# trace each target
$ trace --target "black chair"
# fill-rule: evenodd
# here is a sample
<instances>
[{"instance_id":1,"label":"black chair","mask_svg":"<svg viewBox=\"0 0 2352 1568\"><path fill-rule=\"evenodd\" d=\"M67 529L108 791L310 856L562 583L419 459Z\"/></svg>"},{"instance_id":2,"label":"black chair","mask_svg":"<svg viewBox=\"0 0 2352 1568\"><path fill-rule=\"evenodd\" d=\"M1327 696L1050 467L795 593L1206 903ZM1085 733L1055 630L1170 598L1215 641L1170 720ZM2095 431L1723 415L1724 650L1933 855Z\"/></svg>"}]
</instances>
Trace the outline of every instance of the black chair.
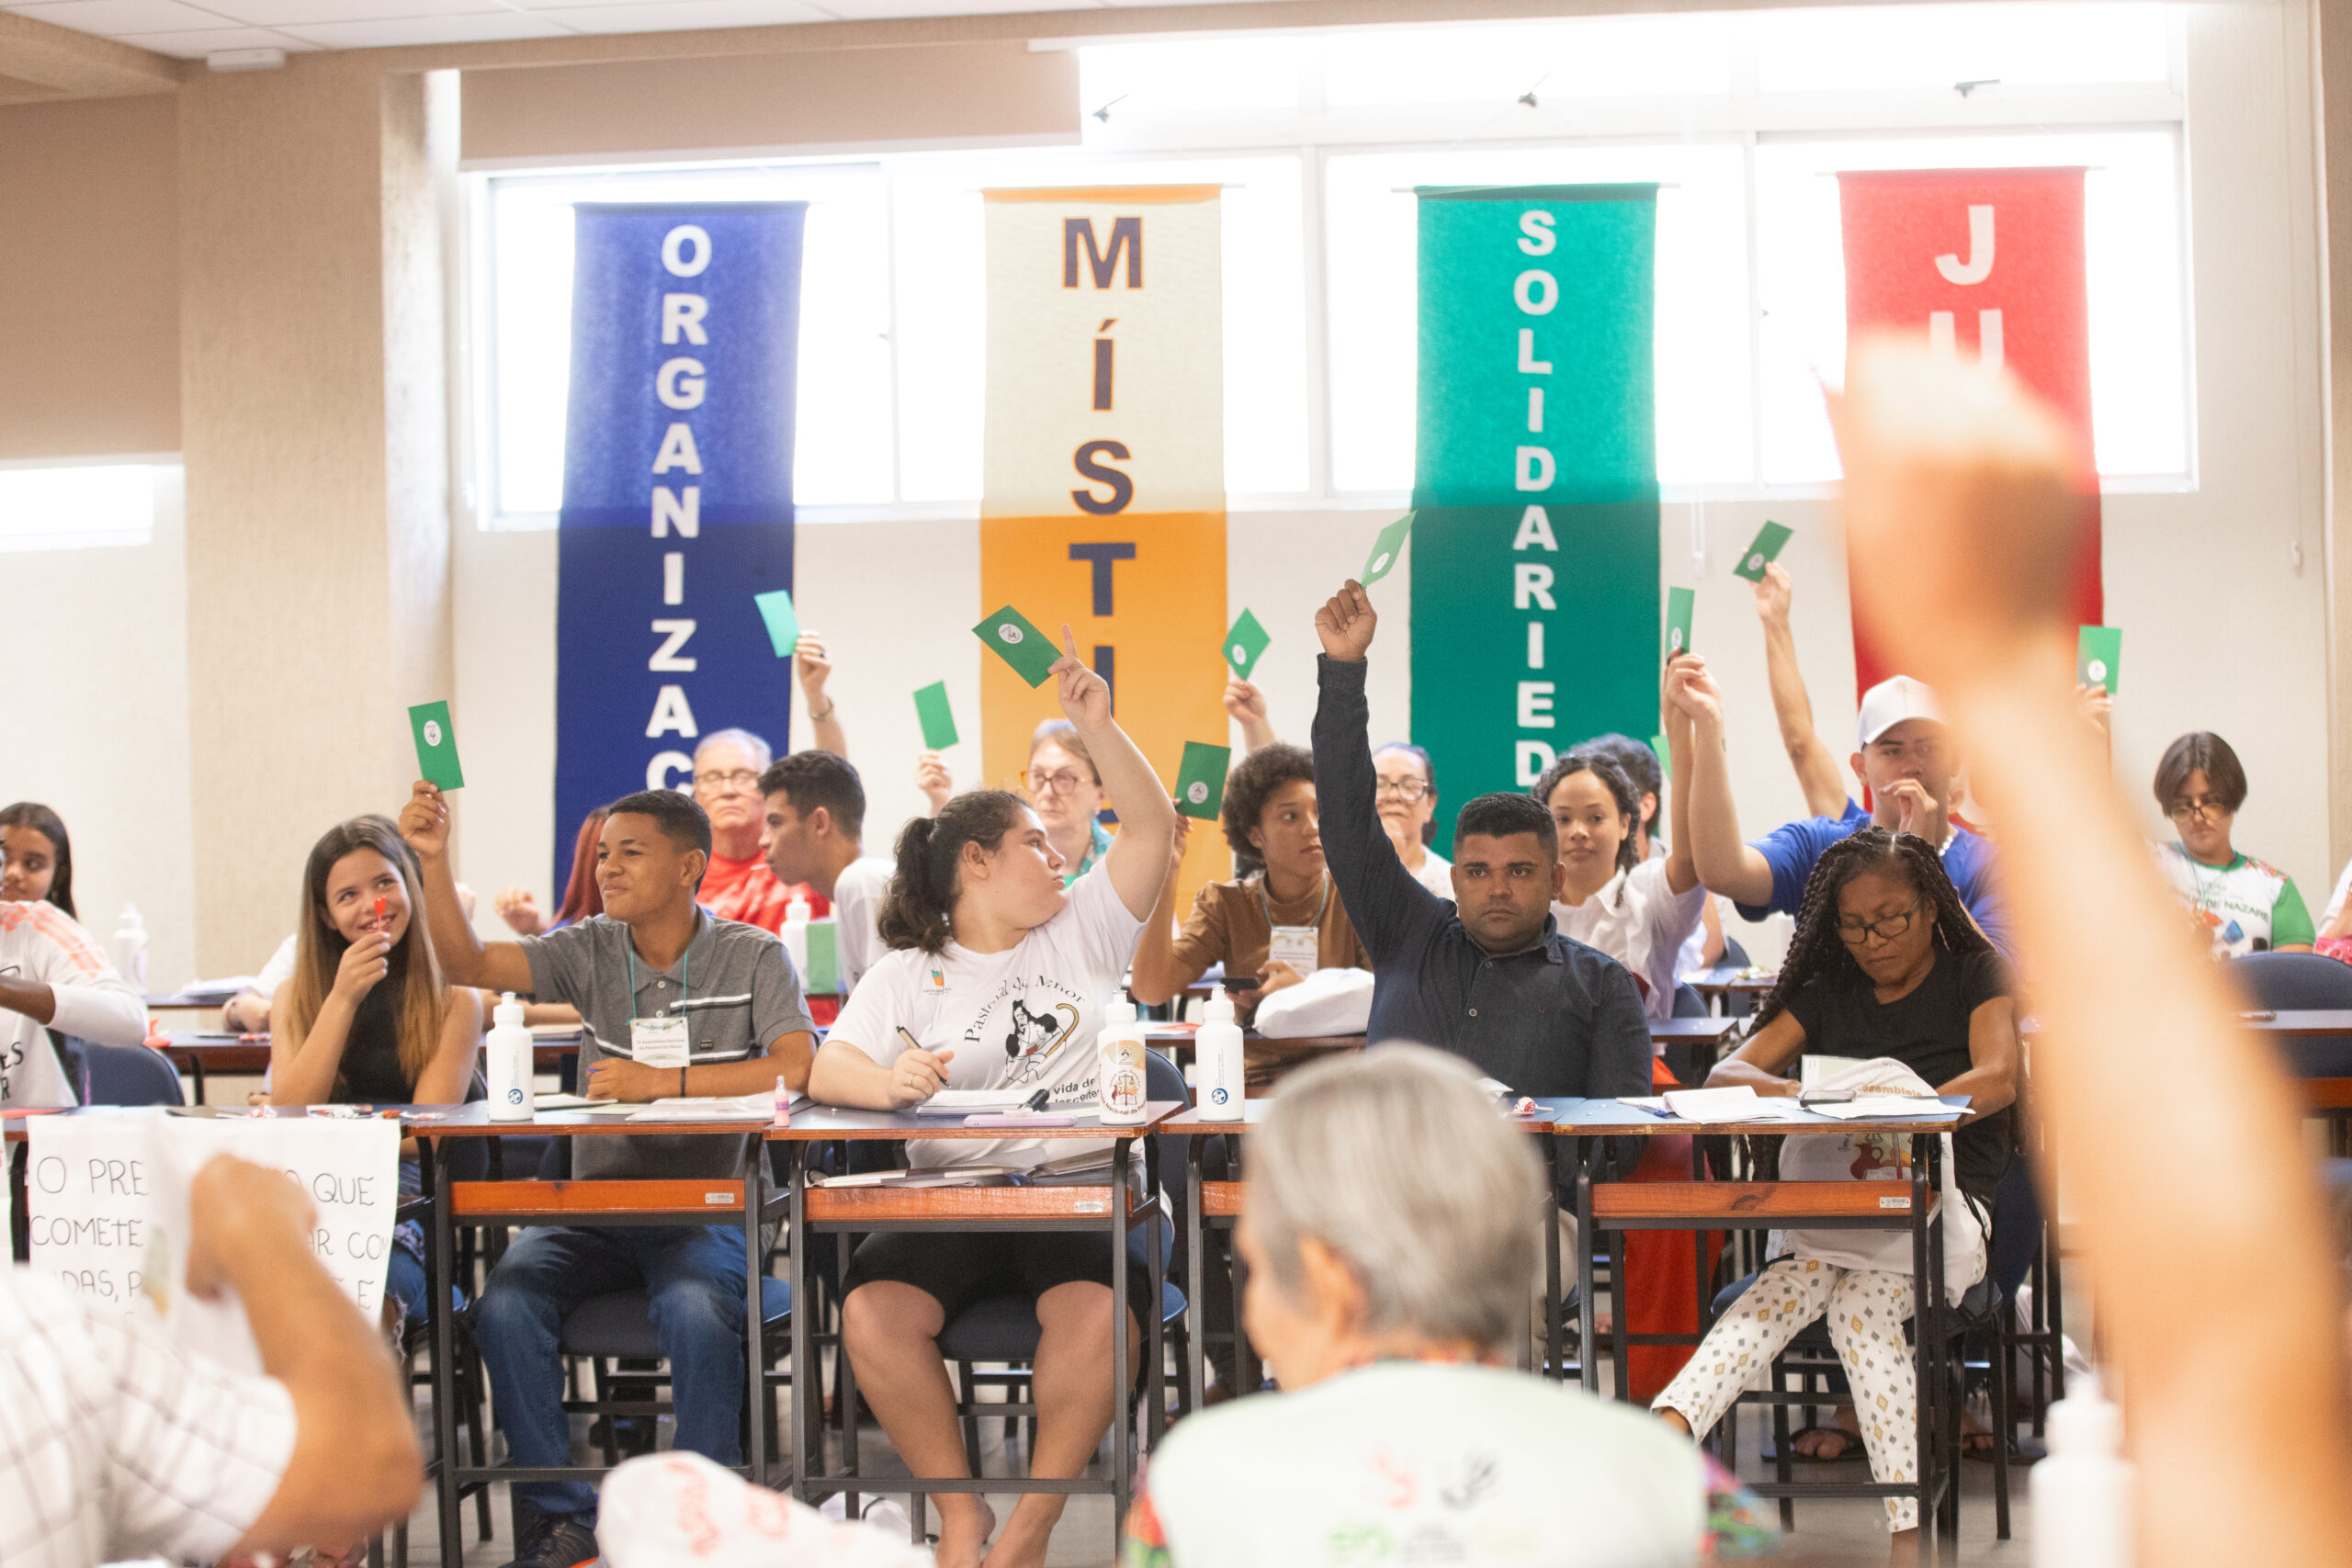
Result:
<instances>
[{"instance_id":1,"label":"black chair","mask_svg":"<svg viewBox=\"0 0 2352 1568\"><path fill-rule=\"evenodd\" d=\"M176 1069L165 1056L143 1045L118 1046L76 1039L72 1043L82 1064L83 1078L79 1088L84 1104L122 1106L187 1104L186 1095Z\"/></svg>"},{"instance_id":2,"label":"black chair","mask_svg":"<svg viewBox=\"0 0 2352 1568\"><path fill-rule=\"evenodd\" d=\"M1020 1420L1033 1438L1036 1410L1028 1397L1029 1372L1042 1333L1033 1303L1022 1296L988 1297L968 1305L944 1325L938 1339L943 1358L956 1365L959 1416L972 1474L981 1474L978 1424L983 1417L999 1417ZM1170 1216L1162 1216L1160 1251L1163 1272L1160 1306L1164 1341L1162 1357L1136 1370L1148 1390L1148 1408L1157 1415L1165 1403L1165 1344L1179 1343L1187 1301L1172 1281L1176 1225ZM1146 1201L1156 1201L1172 1176L1171 1213L1182 1213L1185 1192L1183 1151L1179 1138L1154 1134L1146 1140ZM1182 1074L1167 1057L1147 1051L1147 1095L1149 1100L1192 1103ZM981 1388L994 1386L1006 1391L1006 1402L982 1402L976 1397ZM978 1371L978 1362L1005 1362L1006 1371ZM1148 1256L1137 1258L1130 1246L1130 1268L1148 1267ZM1130 1434L1114 1433L1114 1441L1126 1441ZM1130 1232L1131 1243L1148 1231Z\"/></svg>"},{"instance_id":3,"label":"black chair","mask_svg":"<svg viewBox=\"0 0 2352 1568\"><path fill-rule=\"evenodd\" d=\"M594 1415L605 1465L618 1464L621 1455L618 1418L673 1414L673 1402L655 1395L668 1382L651 1314L650 1293L640 1286L590 1298L567 1314L559 1331L560 1353L589 1362L594 1395L564 1400L566 1412ZM756 1399L770 1454L777 1446L775 1404L763 1392L774 1384L766 1371L789 1351L791 1293L787 1281L764 1274L760 1279L763 1364L747 1382L747 1404Z\"/></svg>"}]
</instances>

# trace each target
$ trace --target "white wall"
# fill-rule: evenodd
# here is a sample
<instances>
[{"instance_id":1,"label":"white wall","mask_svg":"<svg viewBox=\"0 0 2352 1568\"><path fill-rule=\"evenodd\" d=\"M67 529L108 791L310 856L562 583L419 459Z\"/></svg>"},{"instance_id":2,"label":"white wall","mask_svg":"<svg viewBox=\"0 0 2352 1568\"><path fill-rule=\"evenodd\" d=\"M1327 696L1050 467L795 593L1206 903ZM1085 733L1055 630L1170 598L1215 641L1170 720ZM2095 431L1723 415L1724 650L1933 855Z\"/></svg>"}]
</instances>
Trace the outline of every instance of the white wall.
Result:
<instances>
[{"instance_id":1,"label":"white wall","mask_svg":"<svg viewBox=\"0 0 2352 1568\"><path fill-rule=\"evenodd\" d=\"M2306 0L2193 8L2188 67L2199 489L2184 495L2110 495L2105 504L2108 618L2127 630L2115 743L2117 776L2138 804L2164 744L2187 728L2215 728L2239 749L2253 784L2238 841L2294 874L2315 907L2329 883L2317 239L2314 235ZM153 544L137 548L0 556L15 689L27 694L0 744L0 801L30 796L56 805L74 831L84 903L107 930L126 897L148 912L159 984L185 979L193 962L184 555L175 508L166 507ZM873 801L869 842L879 846L920 801L910 784L914 687L944 677L965 728L977 731L977 526L967 520L802 526L797 568L803 613L835 649L837 697ZM471 784L459 800L460 873L486 897L510 882L550 892L555 539L551 534L486 534L462 525L454 542L456 701ZM1661 516L1666 582L1701 584L1695 637L1727 685L1743 827L1758 832L1802 809L1770 713L1748 588L1728 575L1733 557L1767 516L1797 531L1783 558L1799 581L1794 625L1821 734L1842 757L1855 716L1841 551L1828 502L1786 501L1706 505L1703 562L1691 557L1692 508L1669 503ZM1304 739L1313 706L1311 612L1392 513L1236 513L1229 533L1228 605L1252 608L1274 637L1261 671L1280 734ZM1388 621L1374 656L1374 730L1385 737L1408 729L1404 570L1374 589ZM206 822L200 830L305 846L335 813L323 805L316 820ZM254 768L302 767L296 756L254 758ZM968 783L977 743L952 760Z\"/></svg>"},{"instance_id":2,"label":"white wall","mask_svg":"<svg viewBox=\"0 0 2352 1568\"><path fill-rule=\"evenodd\" d=\"M84 923L104 942L110 937L125 902L137 903L150 934L149 979L154 989L172 989L195 976L194 890L189 795L189 696L187 673L187 573L179 469L159 468L153 536L147 545L74 550L0 553L0 626L6 626L11 714L0 729L0 806L21 798L45 802L59 812L73 841L75 901ZM233 837L268 831L267 824L232 821L213 829ZM266 952L253 955L247 971L259 968Z\"/></svg>"}]
</instances>

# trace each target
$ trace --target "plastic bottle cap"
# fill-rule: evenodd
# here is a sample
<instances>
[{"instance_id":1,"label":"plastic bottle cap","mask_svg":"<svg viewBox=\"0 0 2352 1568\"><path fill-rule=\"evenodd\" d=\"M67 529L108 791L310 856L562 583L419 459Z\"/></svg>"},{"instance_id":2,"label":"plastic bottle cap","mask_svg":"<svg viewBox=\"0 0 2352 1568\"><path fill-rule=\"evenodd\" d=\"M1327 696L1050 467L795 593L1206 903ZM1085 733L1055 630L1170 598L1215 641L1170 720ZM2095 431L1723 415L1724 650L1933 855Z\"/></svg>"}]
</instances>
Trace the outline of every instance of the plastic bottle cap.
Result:
<instances>
[{"instance_id":1,"label":"plastic bottle cap","mask_svg":"<svg viewBox=\"0 0 2352 1568\"><path fill-rule=\"evenodd\" d=\"M1204 1021L1212 1023L1231 1023L1235 1018L1235 1008L1232 1000L1221 987L1214 991L1204 1006Z\"/></svg>"},{"instance_id":2,"label":"plastic bottle cap","mask_svg":"<svg viewBox=\"0 0 2352 1568\"><path fill-rule=\"evenodd\" d=\"M2047 1412L2048 1450L2052 1454L2086 1455L2114 1455L2120 1453L2122 1432L2120 1408L2094 1393L2088 1396L2073 1396L2054 1402Z\"/></svg>"},{"instance_id":3,"label":"plastic bottle cap","mask_svg":"<svg viewBox=\"0 0 2352 1568\"><path fill-rule=\"evenodd\" d=\"M1137 1020L1138 1014L1136 1006L1132 1000L1122 998L1106 1004L1104 1016L1106 1023L1113 1026L1133 1025Z\"/></svg>"},{"instance_id":4,"label":"plastic bottle cap","mask_svg":"<svg viewBox=\"0 0 2352 1568\"><path fill-rule=\"evenodd\" d=\"M501 1000L493 1010L493 1027L522 1026L525 1019L525 1008L516 1000L514 993L502 993Z\"/></svg>"},{"instance_id":5,"label":"plastic bottle cap","mask_svg":"<svg viewBox=\"0 0 2352 1568\"><path fill-rule=\"evenodd\" d=\"M796 896L787 902L786 921L804 922L810 919L812 907L805 897Z\"/></svg>"}]
</instances>

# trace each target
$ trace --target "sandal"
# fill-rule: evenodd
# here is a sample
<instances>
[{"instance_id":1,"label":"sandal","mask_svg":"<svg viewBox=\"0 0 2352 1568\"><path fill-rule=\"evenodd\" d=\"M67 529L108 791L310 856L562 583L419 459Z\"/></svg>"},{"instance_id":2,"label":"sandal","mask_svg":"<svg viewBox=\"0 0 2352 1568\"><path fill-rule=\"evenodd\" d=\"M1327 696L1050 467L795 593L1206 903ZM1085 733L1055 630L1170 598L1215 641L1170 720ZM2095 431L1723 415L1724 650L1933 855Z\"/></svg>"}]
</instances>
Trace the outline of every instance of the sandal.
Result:
<instances>
[{"instance_id":1,"label":"sandal","mask_svg":"<svg viewBox=\"0 0 2352 1568\"><path fill-rule=\"evenodd\" d=\"M1835 1463L1860 1456L1865 1446L1860 1435L1835 1424L1827 1426L1809 1425L1792 1434L1790 1439L1791 1457L1797 1462L1815 1463ZM1809 1452L1796 1445L1799 1439L1815 1433L1828 1433L1840 1440L1834 1452L1822 1453Z\"/></svg>"}]
</instances>

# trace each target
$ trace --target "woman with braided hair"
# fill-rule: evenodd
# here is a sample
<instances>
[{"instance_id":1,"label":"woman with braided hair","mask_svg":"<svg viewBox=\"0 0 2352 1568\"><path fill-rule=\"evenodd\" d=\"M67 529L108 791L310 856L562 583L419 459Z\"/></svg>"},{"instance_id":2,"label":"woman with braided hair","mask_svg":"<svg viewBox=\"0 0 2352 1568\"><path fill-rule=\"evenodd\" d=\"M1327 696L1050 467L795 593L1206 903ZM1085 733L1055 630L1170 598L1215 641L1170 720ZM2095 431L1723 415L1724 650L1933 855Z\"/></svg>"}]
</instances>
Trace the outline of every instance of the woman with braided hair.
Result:
<instances>
[{"instance_id":1,"label":"woman with braided hair","mask_svg":"<svg viewBox=\"0 0 2352 1568\"><path fill-rule=\"evenodd\" d=\"M1919 837L1871 827L1826 848L1807 884L1781 977L1739 1050L1713 1071L1710 1087L1747 1086L1760 1095L1796 1096L1800 1057L1894 1058L1942 1094L1969 1096L1977 1119L1955 1134L1955 1175L1962 1192L1985 1208L2009 1161L2020 1052L2006 964L1971 919L1933 845ZM1901 1327L1914 1309L1911 1274L1790 1256L1767 1266L1652 1406L1678 1429L1703 1435L1730 1406L1754 1370L1815 1318L1826 1316L1830 1337L1852 1386L1874 1480L1909 1482L1917 1450L1914 1372ZM1886 1500L1897 1558L1912 1544L1918 1519L1916 1501Z\"/></svg>"}]
</instances>

